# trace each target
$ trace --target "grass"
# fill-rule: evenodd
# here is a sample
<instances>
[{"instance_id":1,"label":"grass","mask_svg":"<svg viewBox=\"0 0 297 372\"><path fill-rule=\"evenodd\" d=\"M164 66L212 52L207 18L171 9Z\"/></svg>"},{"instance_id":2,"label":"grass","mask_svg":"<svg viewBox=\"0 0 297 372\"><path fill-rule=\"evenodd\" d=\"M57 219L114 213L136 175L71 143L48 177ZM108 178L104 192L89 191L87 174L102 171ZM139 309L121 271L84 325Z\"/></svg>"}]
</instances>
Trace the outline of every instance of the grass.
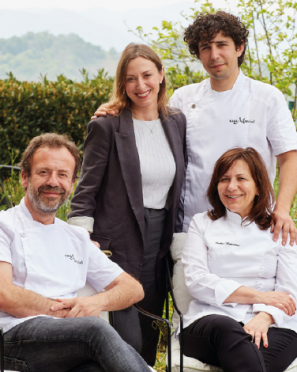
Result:
<instances>
[{"instance_id":1,"label":"grass","mask_svg":"<svg viewBox=\"0 0 297 372\"><path fill-rule=\"evenodd\" d=\"M19 203L24 195L24 191L21 184L20 177L20 172L12 170L7 178L2 185L0 183L0 210L4 210L8 207L1 204L1 200L2 201L6 198L9 204L9 207L19 204ZM166 340L166 332L163 333L161 328L161 332L156 362L154 369L159 372L166 372ZM70 202L72 195L71 196L67 203L60 208L56 216L65 221L67 220L67 215L70 211ZM297 194L293 201L291 209L290 214L296 225L297 223ZM278 193L278 179L279 173L277 169L277 174L274 185L274 189L277 197ZM170 320L172 315L172 302L170 302ZM165 313L163 315L165 318Z\"/></svg>"}]
</instances>

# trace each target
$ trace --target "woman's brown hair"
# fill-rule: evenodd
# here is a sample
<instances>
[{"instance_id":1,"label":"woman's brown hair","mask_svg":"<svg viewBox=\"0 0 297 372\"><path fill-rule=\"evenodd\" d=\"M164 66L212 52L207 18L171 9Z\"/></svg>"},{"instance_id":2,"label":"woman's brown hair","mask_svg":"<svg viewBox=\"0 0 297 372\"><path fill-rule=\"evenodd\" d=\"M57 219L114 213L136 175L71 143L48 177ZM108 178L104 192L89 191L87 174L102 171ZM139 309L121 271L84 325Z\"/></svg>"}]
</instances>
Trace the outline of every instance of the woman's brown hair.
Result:
<instances>
[{"instance_id":1,"label":"woman's brown hair","mask_svg":"<svg viewBox=\"0 0 297 372\"><path fill-rule=\"evenodd\" d=\"M109 109L118 109L120 114L124 108L131 109L131 99L127 96L125 88L127 67L129 62L137 57L141 57L149 60L153 62L160 73L162 72L163 65L160 59L156 53L147 45L141 44L130 43L124 50L118 63L116 73L111 100L107 104ZM168 115L167 107L168 97L165 75L164 75L160 88L158 95L158 109L164 116Z\"/></svg>"},{"instance_id":2,"label":"woman's brown hair","mask_svg":"<svg viewBox=\"0 0 297 372\"><path fill-rule=\"evenodd\" d=\"M212 210L208 212L208 216L213 220L216 220L224 216L226 212L226 208L221 201L218 192L218 185L221 179L227 171L231 168L235 161L240 160L245 161L248 166L254 181L260 194L255 196L253 208L246 218L246 221L255 222L261 230L266 230L271 226L272 220L271 214L272 212L272 207L275 200L274 192L263 160L259 153L253 148L249 147L245 149L241 148L235 148L226 152L217 160L207 192L208 199L213 208Z\"/></svg>"}]
</instances>

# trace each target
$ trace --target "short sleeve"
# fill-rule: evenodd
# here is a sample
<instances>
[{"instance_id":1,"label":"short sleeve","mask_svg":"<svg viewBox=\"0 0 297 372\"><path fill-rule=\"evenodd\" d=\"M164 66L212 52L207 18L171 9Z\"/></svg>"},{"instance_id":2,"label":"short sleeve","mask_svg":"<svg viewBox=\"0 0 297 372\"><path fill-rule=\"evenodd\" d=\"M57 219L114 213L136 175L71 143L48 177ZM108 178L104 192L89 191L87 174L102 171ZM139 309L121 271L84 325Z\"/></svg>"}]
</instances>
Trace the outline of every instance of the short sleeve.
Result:
<instances>
[{"instance_id":1,"label":"short sleeve","mask_svg":"<svg viewBox=\"0 0 297 372\"><path fill-rule=\"evenodd\" d=\"M177 109L182 110L182 101L180 97L180 89L176 89L178 90L175 90L169 101L169 106L172 107L179 108Z\"/></svg>"},{"instance_id":2,"label":"short sleeve","mask_svg":"<svg viewBox=\"0 0 297 372\"><path fill-rule=\"evenodd\" d=\"M8 263L12 264L11 248L12 240L12 239L3 221L4 220L0 218L0 261L8 262ZM1 212L2 215L6 212Z\"/></svg>"},{"instance_id":3,"label":"short sleeve","mask_svg":"<svg viewBox=\"0 0 297 372\"><path fill-rule=\"evenodd\" d=\"M297 137L296 130L291 114L284 96L278 89L274 88L273 95L268 107L269 113L267 124L267 136L272 148L274 155L276 156L289 151L297 150Z\"/></svg>"},{"instance_id":4,"label":"short sleeve","mask_svg":"<svg viewBox=\"0 0 297 372\"><path fill-rule=\"evenodd\" d=\"M90 241L88 241L89 257L87 277L87 281L99 292L100 292L121 274L123 271L117 264L113 262L98 248Z\"/></svg>"}]
</instances>

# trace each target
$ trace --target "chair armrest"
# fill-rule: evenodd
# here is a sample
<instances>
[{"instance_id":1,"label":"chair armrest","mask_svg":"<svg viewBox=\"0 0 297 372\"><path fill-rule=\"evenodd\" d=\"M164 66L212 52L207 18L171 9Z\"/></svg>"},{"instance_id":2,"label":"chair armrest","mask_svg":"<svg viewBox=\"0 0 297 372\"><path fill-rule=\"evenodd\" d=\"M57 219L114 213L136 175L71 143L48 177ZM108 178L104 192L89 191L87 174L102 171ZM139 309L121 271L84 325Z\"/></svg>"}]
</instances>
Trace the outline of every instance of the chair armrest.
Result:
<instances>
[{"instance_id":1,"label":"chair armrest","mask_svg":"<svg viewBox=\"0 0 297 372\"><path fill-rule=\"evenodd\" d=\"M168 353L168 361L167 372L171 372L171 326L169 320L155 315L148 312L142 309L138 304L134 304L133 306L142 314L151 318L157 320L166 324L167 329L167 333Z\"/></svg>"}]
</instances>

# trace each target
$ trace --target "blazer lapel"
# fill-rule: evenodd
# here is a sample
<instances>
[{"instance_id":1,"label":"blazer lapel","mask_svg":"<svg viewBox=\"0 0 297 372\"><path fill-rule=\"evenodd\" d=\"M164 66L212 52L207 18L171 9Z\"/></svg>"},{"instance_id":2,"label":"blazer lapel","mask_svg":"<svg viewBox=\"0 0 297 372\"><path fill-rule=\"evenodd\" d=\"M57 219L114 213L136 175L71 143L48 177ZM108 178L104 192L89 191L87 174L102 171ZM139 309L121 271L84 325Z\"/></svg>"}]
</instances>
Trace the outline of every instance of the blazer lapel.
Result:
<instances>
[{"instance_id":1,"label":"blazer lapel","mask_svg":"<svg viewBox=\"0 0 297 372\"><path fill-rule=\"evenodd\" d=\"M119 132L115 132L115 140L118 152L119 160L123 177L126 187L129 200L133 211L139 225L142 236L144 238L145 225L144 222L144 215L143 200L142 185L139 156L138 154L133 126L132 115L130 110L124 109L119 118L120 120Z\"/></svg>"}]
</instances>

